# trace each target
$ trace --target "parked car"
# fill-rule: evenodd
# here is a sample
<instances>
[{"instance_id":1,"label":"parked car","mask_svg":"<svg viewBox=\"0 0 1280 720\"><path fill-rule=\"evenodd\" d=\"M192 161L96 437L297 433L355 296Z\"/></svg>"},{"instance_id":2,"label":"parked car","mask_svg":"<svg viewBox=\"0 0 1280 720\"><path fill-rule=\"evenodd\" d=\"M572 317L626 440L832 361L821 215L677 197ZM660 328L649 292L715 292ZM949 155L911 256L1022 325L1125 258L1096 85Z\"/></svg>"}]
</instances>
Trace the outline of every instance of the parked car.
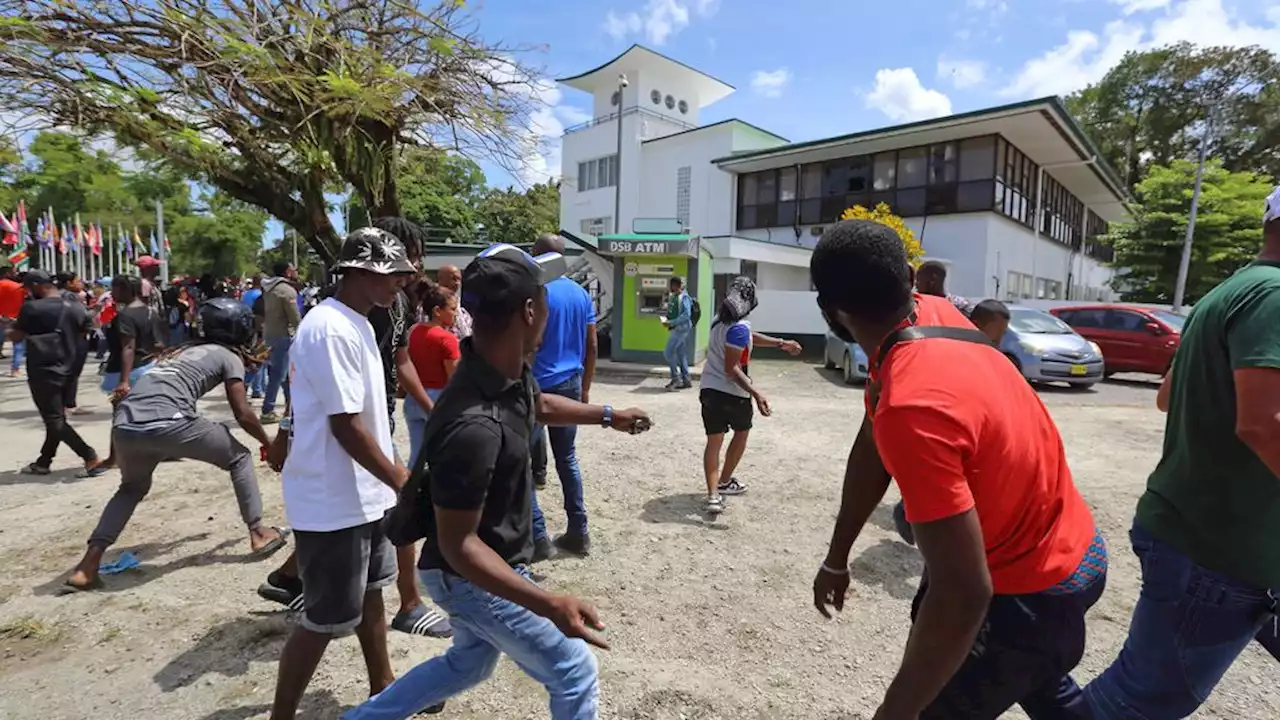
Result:
<instances>
[{"instance_id":1,"label":"parked car","mask_svg":"<svg viewBox=\"0 0 1280 720\"><path fill-rule=\"evenodd\" d=\"M1053 315L1026 307L1010 306L1011 319L1009 327L1001 341L1000 349L1013 361L1023 375L1031 382L1064 382L1075 388L1087 388L1100 381L1106 370L1103 353L1099 346L1078 334L1068 325Z\"/></svg>"},{"instance_id":2,"label":"parked car","mask_svg":"<svg viewBox=\"0 0 1280 720\"><path fill-rule=\"evenodd\" d=\"M1075 331L1100 346L1106 359L1106 371L1108 375L1118 372L1139 372L1163 375L1168 371L1173 357L1180 343L1180 335L1186 318L1182 315L1163 310L1123 305L1090 305L1084 306L1053 308L1050 312L1071 326Z\"/></svg>"},{"instance_id":3,"label":"parked car","mask_svg":"<svg viewBox=\"0 0 1280 720\"><path fill-rule=\"evenodd\" d=\"M845 384L853 384L865 381L868 376L868 369L869 361L862 349L857 343L846 343L828 331L826 338L824 357L824 365L828 370L840 368Z\"/></svg>"}]
</instances>

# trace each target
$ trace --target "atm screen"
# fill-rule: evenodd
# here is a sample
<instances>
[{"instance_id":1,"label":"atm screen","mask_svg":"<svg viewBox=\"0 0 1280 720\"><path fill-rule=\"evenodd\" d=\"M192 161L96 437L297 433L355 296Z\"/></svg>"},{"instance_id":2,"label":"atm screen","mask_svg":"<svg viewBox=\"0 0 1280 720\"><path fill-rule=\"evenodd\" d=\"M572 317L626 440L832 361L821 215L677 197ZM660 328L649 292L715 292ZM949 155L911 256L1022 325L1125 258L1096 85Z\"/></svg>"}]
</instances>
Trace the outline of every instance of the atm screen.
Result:
<instances>
[{"instance_id":1,"label":"atm screen","mask_svg":"<svg viewBox=\"0 0 1280 720\"><path fill-rule=\"evenodd\" d=\"M663 300L662 296L654 295L641 295L641 307L642 311L657 311L662 309L663 305Z\"/></svg>"}]
</instances>

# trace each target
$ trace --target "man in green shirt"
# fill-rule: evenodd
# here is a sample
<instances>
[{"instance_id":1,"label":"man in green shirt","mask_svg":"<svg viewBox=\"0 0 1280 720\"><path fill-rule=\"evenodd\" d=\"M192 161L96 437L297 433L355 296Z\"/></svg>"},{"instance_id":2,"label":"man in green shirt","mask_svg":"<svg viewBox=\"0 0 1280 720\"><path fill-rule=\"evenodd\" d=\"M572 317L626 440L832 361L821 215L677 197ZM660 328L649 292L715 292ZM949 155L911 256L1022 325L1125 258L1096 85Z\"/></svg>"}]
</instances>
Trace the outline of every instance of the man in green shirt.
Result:
<instances>
[{"instance_id":1,"label":"man in green shirt","mask_svg":"<svg viewBox=\"0 0 1280 720\"><path fill-rule=\"evenodd\" d=\"M1138 503L1131 541L1142 566L1143 586L1120 657L1084 691L1096 718L1182 718L1191 715L1210 693L1237 657L1254 638L1273 648L1276 643L1276 597L1280 590L1280 191L1279 187L1268 197L1264 217L1264 246L1257 260L1227 279L1196 304L1184 328L1178 352L1156 402L1168 415L1163 455Z\"/></svg>"}]
</instances>

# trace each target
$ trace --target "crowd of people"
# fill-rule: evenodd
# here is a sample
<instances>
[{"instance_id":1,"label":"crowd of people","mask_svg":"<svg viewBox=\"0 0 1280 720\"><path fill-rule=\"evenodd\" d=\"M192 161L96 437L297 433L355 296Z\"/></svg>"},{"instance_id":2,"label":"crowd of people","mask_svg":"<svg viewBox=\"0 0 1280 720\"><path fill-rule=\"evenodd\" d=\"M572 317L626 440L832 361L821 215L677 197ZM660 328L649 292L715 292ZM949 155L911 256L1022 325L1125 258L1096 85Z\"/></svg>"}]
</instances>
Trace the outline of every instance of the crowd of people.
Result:
<instances>
[{"instance_id":1,"label":"crowd of people","mask_svg":"<svg viewBox=\"0 0 1280 720\"><path fill-rule=\"evenodd\" d=\"M46 474L61 442L80 455L87 475L118 465L122 478L67 585L69 592L99 588L98 565L148 491L159 462L184 457L228 471L254 556L265 557L294 541L294 551L257 590L300 616L281 654L271 718L291 719L330 640L352 632L360 639L370 698L343 717L360 720L440 713L449 698L487 679L504 653L546 689L554 720L598 718L600 687L593 647L608 648L596 610L580 598L547 592L535 582L529 566L560 553L589 556L591 543L576 428L594 425L636 435L652 427L646 412L590 403L597 350L592 299L566 275L563 239L537 237L531 254L508 244L489 247L464 268L443 267L433 281L419 271L422 231L401 218L383 218L345 238L335 270L339 280L308 302L292 268L283 264L239 295L196 283L165 301L147 272L110 279L110 304L40 270L0 281L0 309L11 341L25 346L28 384L46 426L46 447L26 471ZM1264 209L1265 244L1256 260L1197 302L1156 402L1169 415L1163 454L1140 501L1130 538L1142 567L1142 589L1120 657L1083 689L1070 676L1085 652L1087 614L1105 592L1110 549L1072 478L1060 433L1045 405L998 348L1010 310L995 299L972 304L945 293L944 266L912 267L894 230L870 221L847 221L828 227L814 251L810 269L819 307L833 335L865 348L870 368L863 419L850 448L833 539L813 581L813 605L826 618L845 607L851 548L893 481L900 491L899 530L925 560L902 660L875 718L994 718L1017 703L1033 718L1179 718L1193 714L1243 649L1255 638L1280 658L1276 592L1280 585L1280 322L1280 187ZM771 346L796 355L800 344L752 331L755 285L738 277L714 312L699 395L705 434L705 510L715 516L748 485L736 476L756 412L768 416L771 404L749 374L752 349ZM106 349L102 389L112 394L112 452L101 460L66 421L95 326ZM222 386L235 419L281 476L287 527L265 524L252 453L224 427L200 417L197 400ZM688 388L687 345L701 312L675 277L666 316L671 391ZM395 679L387 652L387 630L452 639L450 649ZM552 539L538 497L552 462L563 489L565 532ZM392 440L400 398L410 439L407 464ZM401 604L388 623L381 590L395 583ZM249 404L261 391L262 413Z\"/></svg>"}]
</instances>

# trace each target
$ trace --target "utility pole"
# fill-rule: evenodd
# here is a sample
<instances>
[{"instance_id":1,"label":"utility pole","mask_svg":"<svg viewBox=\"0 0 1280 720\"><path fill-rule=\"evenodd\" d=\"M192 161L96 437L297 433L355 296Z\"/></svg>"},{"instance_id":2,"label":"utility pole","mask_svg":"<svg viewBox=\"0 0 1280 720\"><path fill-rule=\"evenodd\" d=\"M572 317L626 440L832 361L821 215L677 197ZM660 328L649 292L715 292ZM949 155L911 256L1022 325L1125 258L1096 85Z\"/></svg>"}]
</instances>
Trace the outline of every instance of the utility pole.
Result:
<instances>
[{"instance_id":1,"label":"utility pole","mask_svg":"<svg viewBox=\"0 0 1280 720\"><path fill-rule=\"evenodd\" d=\"M1172 312L1177 313L1181 312L1188 278L1198 206L1202 185L1203 173L1207 159L1208 148L1213 136L1214 118L1211 112L1207 120L1206 129L1200 145L1198 163L1195 177L1187 226L1174 291L1172 306Z\"/></svg>"},{"instance_id":2,"label":"utility pole","mask_svg":"<svg viewBox=\"0 0 1280 720\"><path fill-rule=\"evenodd\" d=\"M624 90L630 85L625 73L619 75L618 82L617 139L617 153L614 164L615 178L615 197L614 234L618 234L620 230L621 176L621 163L623 136L623 114Z\"/></svg>"}]
</instances>

